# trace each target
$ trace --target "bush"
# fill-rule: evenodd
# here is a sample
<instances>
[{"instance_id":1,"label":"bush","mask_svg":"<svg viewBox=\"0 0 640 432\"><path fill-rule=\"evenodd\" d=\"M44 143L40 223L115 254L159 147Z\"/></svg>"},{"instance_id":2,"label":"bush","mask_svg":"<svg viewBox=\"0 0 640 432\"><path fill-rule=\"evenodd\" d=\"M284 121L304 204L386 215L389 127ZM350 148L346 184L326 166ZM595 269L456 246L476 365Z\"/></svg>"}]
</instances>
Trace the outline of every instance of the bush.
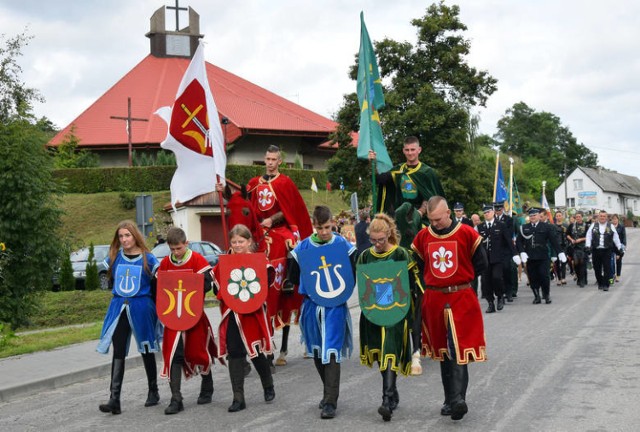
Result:
<instances>
[{"instance_id":1,"label":"bush","mask_svg":"<svg viewBox=\"0 0 640 432\"><path fill-rule=\"evenodd\" d=\"M73 275L73 269L70 257L68 251L63 254L59 276L60 291L70 291L75 289L75 279Z\"/></svg>"},{"instance_id":2,"label":"bush","mask_svg":"<svg viewBox=\"0 0 640 432\"><path fill-rule=\"evenodd\" d=\"M162 191L169 190L172 177L175 171L175 166L146 166L142 167L63 169L54 170L54 177L63 181L68 193L95 193L119 191L125 192L154 191ZM327 175L325 171L292 169L285 168L280 171L289 176L300 189L310 188L311 178L315 177L317 185L322 185L326 183ZM228 165L226 169L226 177L238 184L245 184L253 177L264 174L264 166L256 165L245 166L241 165Z\"/></svg>"},{"instance_id":3,"label":"bush","mask_svg":"<svg viewBox=\"0 0 640 432\"><path fill-rule=\"evenodd\" d=\"M122 207L126 210L130 210L135 208L136 206L136 199L135 194L128 192L121 192L119 195L119 199Z\"/></svg>"},{"instance_id":4,"label":"bush","mask_svg":"<svg viewBox=\"0 0 640 432\"><path fill-rule=\"evenodd\" d=\"M99 281L97 264L95 260L94 247L93 242L91 242L89 248L89 253L85 276L85 290L91 291L99 289Z\"/></svg>"}]
</instances>

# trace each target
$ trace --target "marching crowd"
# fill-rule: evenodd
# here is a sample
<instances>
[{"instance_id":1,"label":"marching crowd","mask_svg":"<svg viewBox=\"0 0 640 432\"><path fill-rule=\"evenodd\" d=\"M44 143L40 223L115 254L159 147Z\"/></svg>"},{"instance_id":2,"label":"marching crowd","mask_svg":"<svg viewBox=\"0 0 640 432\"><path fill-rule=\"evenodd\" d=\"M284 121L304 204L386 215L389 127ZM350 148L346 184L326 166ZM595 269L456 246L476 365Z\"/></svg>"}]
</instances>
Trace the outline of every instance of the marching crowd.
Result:
<instances>
[{"instance_id":1,"label":"marching crowd","mask_svg":"<svg viewBox=\"0 0 640 432\"><path fill-rule=\"evenodd\" d=\"M468 363L487 360L483 318L478 297L478 285L491 313L502 309L516 297L520 269L524 270L535 298L533 303L550 303L550 273L559 284L566 284L566 267L580 286L586 285L587 258L591 255L599 287L606 291L619 276L626 238L616 216L609 223L606 212L599 212L597 221L588 226L579 212L568 225L559 212L554 223L543 220L546 213L537 208L528 209L528 221L515 221L504 213L502 203L483 206L484 222L476 214L467 220L460 202L450 209L435 171L418 159L422 149L417 137L406 138L403 149L406 161L378 175L380 212L359 222L354 229L358 248L335 231L331 209L317 205L310 219L295 183L278 170L282 160L279 147L270 146L265 153L265 174L251 179L246 188L232 194L220 183L215 188L227 198L230 249L213 268L200 254L190 251L185 231L174 226L165 237L172 253L159 263L147 248L143 237L133 222L123 221L116 229L105 264L109 268L113 297L105 318L98 351L105 354L113 347L109 401L99 405L100 412L121 414L120 396L131 335L135 336L137 350L141 353L148 381L147 407L160 402L155 352L162 352L163 365L159 377L167 379L172 396L164 414L171 415L185 410L181 390L181 378L202 377L197 404L211 403L214 389L211 371L215 362L227 366L233 397L228 412L245 410L244 378L250 369L249 359L260 377L265 403L275 401L274 365L286 365L289 327L300 325L305 355L312 357L323 391L318 405L321 419L333 419L337 414L342 362L354 352L353 328L347 301L357 288L361 309L359 332L360 363L379 369L382 383L382 402L377 411L383 421L390 421L400 401L396 380L397 375L421 375L421 356L439 361L444 399L440 414L459 421L467 412ZM213 329L204 311L204 296L211 290L219 301L222 318L218 329ZM278 353L274 337L277 329L283 331Z\"/></svg>"}]
</instances>

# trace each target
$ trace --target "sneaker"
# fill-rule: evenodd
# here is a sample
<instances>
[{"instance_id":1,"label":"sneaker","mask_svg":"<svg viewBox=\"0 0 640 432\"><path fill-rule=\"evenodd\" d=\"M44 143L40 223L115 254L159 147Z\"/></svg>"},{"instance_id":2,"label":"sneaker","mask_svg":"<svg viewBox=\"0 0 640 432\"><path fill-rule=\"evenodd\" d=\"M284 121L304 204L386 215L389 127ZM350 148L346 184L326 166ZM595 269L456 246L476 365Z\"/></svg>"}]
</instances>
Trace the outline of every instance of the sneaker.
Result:
<instances>
[{"instance_id":1,"label":"sneaker","mask_svg":"<svg viewBox=\"0 0 640 432\"><path fill-rule=\"evenodd\" d=\"M412 356L411 367L411 371L410 375L413 376L417 376L422 375L423 371L421 365L420 357L420 353L419 352L415 352Z\"/></svg>"},{"instance_id":2,"label":"sneaker","mask_svg":"<svg viewBox=\"0 0 640 432\"><path fill-rule=\"evenodd\" d=\"M280 352L279 357L276 359L275 364L277 366L283 366L287 364L287 362L286 357L287 353L285 350L284 352Z\"/></svg>"}]
</instances>

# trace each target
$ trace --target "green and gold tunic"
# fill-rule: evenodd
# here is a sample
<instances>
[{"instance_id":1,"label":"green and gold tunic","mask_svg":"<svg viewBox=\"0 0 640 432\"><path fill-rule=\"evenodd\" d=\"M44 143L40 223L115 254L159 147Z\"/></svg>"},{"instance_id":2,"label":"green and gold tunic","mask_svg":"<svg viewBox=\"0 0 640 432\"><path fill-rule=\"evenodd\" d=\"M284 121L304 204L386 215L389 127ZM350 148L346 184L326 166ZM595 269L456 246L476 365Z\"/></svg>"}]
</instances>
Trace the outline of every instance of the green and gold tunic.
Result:
<instances>
[{"instance_id":1,"label":"green and gold tunic","mask_svg":"<svg viewBox=\"0 0 640 432\"><path fill-rule=\"evenodd\" d=\"M389 365L393 371L406 375L410 374L412 348L410 341L410 330L412 325L414 305L412 299L412 306L405 317L396 324L388 327L381 327L367 320L363 313L360 317L360 356L361 364L371 367L377 362L381 371L386 370ZM415 291L420 289L419 272L415 261L408 250L402 247L394 246L391 250L378 254L373 247L367 249L358 257L358 264L367 264L382 261L407 261L411 293L411 298L415 298Z\"/></svg>"}]
</instances>

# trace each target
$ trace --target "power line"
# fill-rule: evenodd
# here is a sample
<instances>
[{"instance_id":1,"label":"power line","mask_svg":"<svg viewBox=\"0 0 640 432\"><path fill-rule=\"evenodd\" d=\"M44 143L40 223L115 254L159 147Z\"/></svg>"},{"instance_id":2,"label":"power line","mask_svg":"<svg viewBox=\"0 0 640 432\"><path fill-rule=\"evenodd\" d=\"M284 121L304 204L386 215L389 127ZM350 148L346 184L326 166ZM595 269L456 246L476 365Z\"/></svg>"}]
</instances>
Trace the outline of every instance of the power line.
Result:
<instances>
[{"instance_id":1,"label":"power line","mask_svg":"<svg viewBox=\"0 0 640 432\"><path fill-rule=\"evenodd\" d=\"M588 148L599 149L610 151L621 152L636 154L640 155L640 152L636 151L626 150L622 150L613 148L609 148L596 146L588 146Z\"/></svg>"}]
</instances>

